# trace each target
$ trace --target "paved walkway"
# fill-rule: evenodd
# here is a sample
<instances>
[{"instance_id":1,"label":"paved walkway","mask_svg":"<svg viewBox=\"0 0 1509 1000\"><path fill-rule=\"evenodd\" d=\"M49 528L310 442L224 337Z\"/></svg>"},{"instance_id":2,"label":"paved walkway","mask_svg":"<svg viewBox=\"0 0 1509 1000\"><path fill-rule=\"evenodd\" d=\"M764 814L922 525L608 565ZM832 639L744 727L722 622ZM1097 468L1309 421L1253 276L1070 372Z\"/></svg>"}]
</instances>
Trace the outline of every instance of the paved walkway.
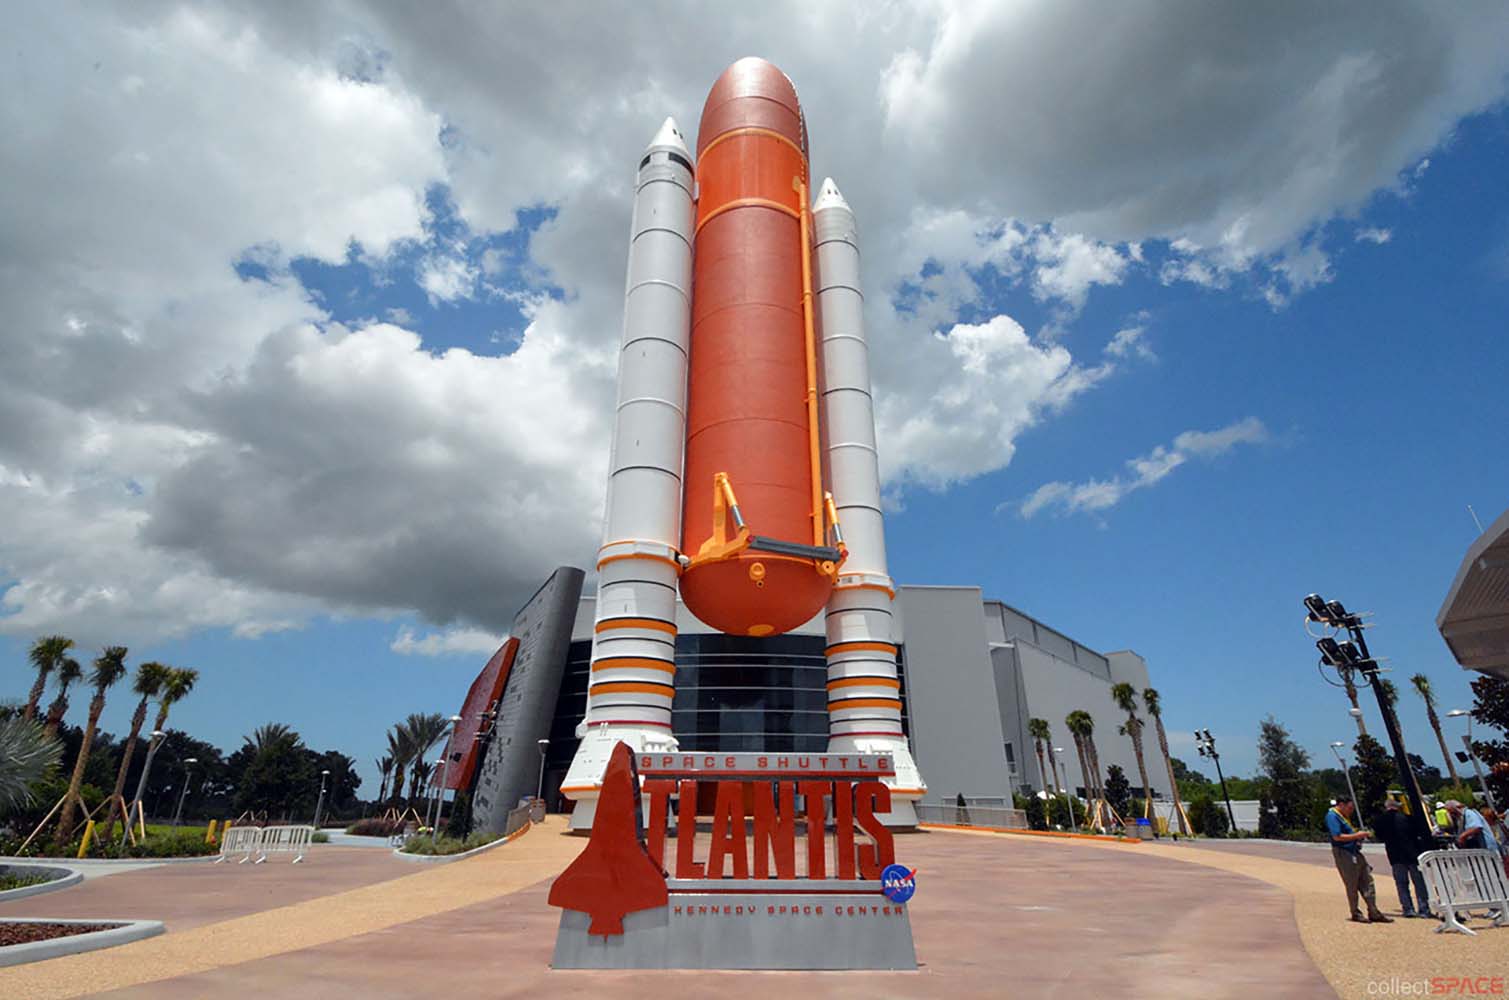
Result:
<instances>
[{"instance_id":1,"label":"paved walkway","mask_svg":"<svg viewBox=\"0 0 1509 1000\"><path fill-rule=\"evenodd\" d=\"M119 948L0 971L0 997L38 999L90 995L151 1000L214 996L387 998L445 994L646 998L792 990L825 997L998 996L1293 998L1370 995L1370 981L1502 973L1509 931L1487 931L1477 939L1432 934L1429 921L1405 921L1382 927L1349 924L1335 871L1310 863L1197 847L1049 840L979 832L929 832L897 839L899 858L920 871L912 915L921 969L915 973L630 973L553 971L548 966L558 915L545 901L549 881L585 844L563 835L555 817L515 842L467 860L423 870L367 849L326 847L305 865L188 866L117 876L46 897L31 913L61 916L64 899L81 915L169 916L170 934ZM121 902L98 893L139 879L130 896L160 900L155 913L110 911ZM166 873L183 880L146 896L153 876Z\"/></svg>"}]
</instances>

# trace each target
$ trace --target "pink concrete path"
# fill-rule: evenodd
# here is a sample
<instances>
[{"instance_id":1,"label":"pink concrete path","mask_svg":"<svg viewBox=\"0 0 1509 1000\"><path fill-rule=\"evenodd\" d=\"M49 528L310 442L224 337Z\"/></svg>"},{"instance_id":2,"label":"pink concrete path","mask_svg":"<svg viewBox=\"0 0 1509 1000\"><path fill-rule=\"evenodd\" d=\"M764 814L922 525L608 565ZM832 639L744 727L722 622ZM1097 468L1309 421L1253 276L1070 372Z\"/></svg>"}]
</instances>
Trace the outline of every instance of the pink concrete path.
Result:
<instances>
[{"instance_id":1,"label":"pink concrete path","mask_svg":"<svg viewBox=\"0 0 1509 1000\"><path fill-rule=\"evenodd\" d=\"M0 903L0 917L9 917L124 918L161 920L170 933L308 900L415 873L415 864L395 858L389 850L315 845L307 861L294 866L285 856L260 865L210 862L175 863L88 879L79 885L61 891Z\"/></svg>"},{"instance_id":2,"label":"pink concrete path","mask_svg":"<svg viewBox=\"0 0 1509 1000\"><path fill-rule=\"evenodd\" d=\"M548 966L558 913L546 905L547 879L507 896L297 951L101 994L109 998L306 997L537 996L651 998L773 993L795 989L810 997L1128 997L1335 997L1302 945L1289 892L1245 876L1159 857L1155 852L930 831L898 839L898 859L920 870L912 917L921 970L915 973L628 973L552 971Z\"/></svg>"}]
</instances>

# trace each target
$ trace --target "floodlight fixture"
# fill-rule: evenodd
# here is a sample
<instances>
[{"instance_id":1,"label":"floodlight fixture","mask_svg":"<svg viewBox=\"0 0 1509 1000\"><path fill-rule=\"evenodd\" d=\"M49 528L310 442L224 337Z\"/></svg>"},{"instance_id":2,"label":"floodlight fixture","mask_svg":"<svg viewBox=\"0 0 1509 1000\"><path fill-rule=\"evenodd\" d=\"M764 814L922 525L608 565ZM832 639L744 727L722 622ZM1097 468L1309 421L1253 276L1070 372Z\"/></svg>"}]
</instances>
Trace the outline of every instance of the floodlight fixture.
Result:
<instances>
[{"instance_id":1,"label":"floodlight fixture","mask_svg":"<svg viewBox=\"0 0 1509 1000\"><path fill-rule=\"evenodd\" d=\"M1308 612L1308 620L1318 623L1329 623L1326 601L1317 594L1306 595L1303 600Z\"/></svg>"}]
</instances>

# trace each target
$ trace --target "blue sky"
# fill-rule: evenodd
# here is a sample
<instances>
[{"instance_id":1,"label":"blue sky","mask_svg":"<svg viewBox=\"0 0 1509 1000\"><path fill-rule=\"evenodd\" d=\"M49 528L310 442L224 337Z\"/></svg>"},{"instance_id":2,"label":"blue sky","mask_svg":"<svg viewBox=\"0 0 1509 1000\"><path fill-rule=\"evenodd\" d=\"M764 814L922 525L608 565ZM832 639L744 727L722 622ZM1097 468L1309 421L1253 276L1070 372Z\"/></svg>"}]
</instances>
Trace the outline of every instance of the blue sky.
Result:
<instances>
[{"instance_id":1,"label":"blue sky","mask_svg":"<svg viewBox=\"0 0 1509 1000\"><path fill-rule=\"evenodd\" d=\"M715 73L743 49L702 53L672 76L647 76L661 39L620 64L585 52L513 77L464 46L502 28L439 18L456 52L426 49L379 7L293 23L208 8L123 26L106 13L68 11L46 26L109 53L100 82L26 77L34 99L4 111L31 139L6 162L34 196L0 222L37 240L5 289L18 314L0 387L0 501L14 529L0 539L0 660L12 663L9 697L25 697L25 645L45 629L201 670L200 689L173 710L172 722L230 750L259 723L288 722L314 747L352 753L372 783L384 727L411 711L453 711L515 607L556 563L588 564L595 548L632 163L667 111L689 127ZM1344 21L1316 31L1291 81L1230 55L1253 112L1233 120L1219 94L1162 77L1157 16L1129 23L1110 61L1143 74L1085 72L1065 98L1119 116L1117 88L1163 102L1158 135L1143 140L1029 115L1027 128L981 126L977 149L947 145L964 82L1006 72L990 49L1034 37L1047 60L1090 14L1068 4L1013 23L974 25L975 57L938 43L950 20L865 25L846 74L801 40L744 38L788 69L808 105L817 173L834 173L860 217L889 486L891 571L901 583L974 584L1100 650L1134 648L1148 659L1178 754L1193 762L1190 730L1214 729L1233 773L1251 772L1258 720L1273 713L1323 762L1327 741L1352 738L1344 697L1319 679L1299 600L1312 589L1377 614L1371 641L1402 687L1416 670L1431 676L1443 710L1471 700L1435 628L1434 617L1474 529L1466 504L1487 523L1509 504L1509 393L1509 190L1504 58L1475 40L1494 28L1448 18L1398 38ZM1373 76L1335 96L1335 79L1369 45L1374 59L1453 68L1380 104ZM1439 764L1417 697L1405 689L1401 712L1411 748ZM177 62L152 63L144 37L177 43ZM250 74L219 58L239 30ZM104 725L123 731L132 706L118 695ZM81 166L58 167L71 142L94 150ZM1010 94L1038 85L1026 77L995 81ZM173 197L183 211L132 216ZM450 56L485 80L448 76ZM287 136L249 123L281 115ZM222 112L250 100L245 126ZM59 204L52 183L84 195Z\"/></svg>"}]
</instances>

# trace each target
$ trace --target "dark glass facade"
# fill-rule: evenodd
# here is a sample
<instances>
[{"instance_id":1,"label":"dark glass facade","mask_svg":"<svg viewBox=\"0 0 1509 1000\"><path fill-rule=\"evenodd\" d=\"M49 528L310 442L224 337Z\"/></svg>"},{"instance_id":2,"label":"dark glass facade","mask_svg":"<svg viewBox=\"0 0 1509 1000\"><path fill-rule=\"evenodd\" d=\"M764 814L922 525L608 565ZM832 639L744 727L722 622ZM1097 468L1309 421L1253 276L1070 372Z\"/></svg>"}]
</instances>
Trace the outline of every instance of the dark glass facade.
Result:
<instances>
[{"instance_id":1,"label":"dark glass facade","mask_svg":"<svg viewBox=\"0 0 1509 1000\"><path fill-rule=\"evenodd\" d=\"M672 721L674 734L684 749L717 751L822 752L828 742L825 641L822 635L789 635L759 638L710 633L678 635L676 642L676 671ZM590 640L572 641L551 728L545 780L547 801L555 808L558 790L578 746L574 728L584 719L590 673ZM899 656L903 728L908 728L904 649Z\"/></svg>"}]
</instances>

